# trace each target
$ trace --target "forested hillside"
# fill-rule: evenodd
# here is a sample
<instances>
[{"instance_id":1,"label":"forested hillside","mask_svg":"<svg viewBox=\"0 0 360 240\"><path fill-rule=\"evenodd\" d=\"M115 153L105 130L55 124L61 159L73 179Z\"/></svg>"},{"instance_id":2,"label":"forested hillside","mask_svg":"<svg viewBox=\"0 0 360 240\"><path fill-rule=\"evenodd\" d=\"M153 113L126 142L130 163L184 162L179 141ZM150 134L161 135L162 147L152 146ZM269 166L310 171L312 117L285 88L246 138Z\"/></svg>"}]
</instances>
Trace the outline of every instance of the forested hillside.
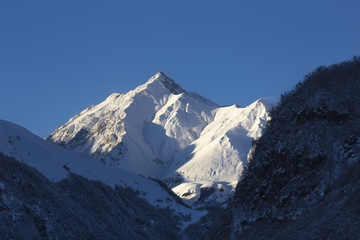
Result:
<instances>
[{"instance_id":1,"label":"forested hillside","mask_svg":"<svg viewBox=\"0 0 360 240\"><path fill-rule=\"evenodd\" d=\"M358 239L360 235L360 121L360 58L355 56L352 60L326 67L320 67L311 73L291 91L282 95L280 102L270 113L271 118L261 138L254 142L249 164L237 186L235 196L224 214L218 217L218 221L208 219L203 221L202 237L206 239ZM213 225L218 225L214 230Z\"/></svg>"}]
</instances>

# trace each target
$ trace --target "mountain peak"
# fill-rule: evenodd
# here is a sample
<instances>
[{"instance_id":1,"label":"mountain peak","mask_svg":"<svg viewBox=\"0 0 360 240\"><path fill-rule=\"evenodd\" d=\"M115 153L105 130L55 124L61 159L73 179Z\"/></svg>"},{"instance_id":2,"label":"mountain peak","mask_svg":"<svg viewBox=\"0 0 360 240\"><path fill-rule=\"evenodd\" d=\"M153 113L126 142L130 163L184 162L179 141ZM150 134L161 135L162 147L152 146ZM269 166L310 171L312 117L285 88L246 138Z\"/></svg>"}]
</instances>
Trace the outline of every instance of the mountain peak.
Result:
<instances>
[{"instance_id":1,"label":"mountain peak","mask_svg":"<svg viewBox=\"0 0 360 240\"><path fill-rule=\"evenodd\" d=\"M185 90L180 86L172 79L163 73L164 72L159 71L148 80L146 84L148 85L154 83L158 82L166 88L170 90L171 93L175 94L179 94L185 92Z\"/></svg>"},{"instance_id":2,"label":"mountain peak","mask_svg":"<svg viewBox=\"0 0 360 240\"><path fill-rule=\"evenodd\" d=\"M257 100L252 104L259 104L263 105L269 112L274 106L274 104L269 101L268 102L265 98L261 98Z\"/></svg>"},{"instance_id":3,"label":"mountain peak","mask_svg":"<svg viewBox=\"0 0 360 240\"><path fill-rule=\"evenodd\" d=\"M159 77L163 77L168 78L162 71L157 72L154 76Z\"/></svg>"}]
</instances>

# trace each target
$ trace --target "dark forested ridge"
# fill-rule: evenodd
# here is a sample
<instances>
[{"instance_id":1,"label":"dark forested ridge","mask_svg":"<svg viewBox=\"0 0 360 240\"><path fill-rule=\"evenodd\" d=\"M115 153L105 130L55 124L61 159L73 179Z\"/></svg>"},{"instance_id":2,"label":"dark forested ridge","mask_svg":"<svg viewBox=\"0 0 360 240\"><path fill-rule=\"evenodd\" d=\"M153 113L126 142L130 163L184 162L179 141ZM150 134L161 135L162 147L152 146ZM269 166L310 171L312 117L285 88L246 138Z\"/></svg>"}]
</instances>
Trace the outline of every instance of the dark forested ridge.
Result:
<instances>
[{"instance_id":1,"label":"dark forested ridge","mask_svg":"<svg viewBox=\"0 0 360 240\"><path fill-rule=\"evenodd\" d=\"M261 138L254 142L250 157L250 162L237 186L235 196L230 202L226 210L212 211L214 218L205 218L198 224L187 230L192 239L327 239L360 239L360 233L360 106L360 57L355 57L351 60L327 67L320 67L305 77L303 81L297 84L293 90L282 95L279 103L270 111L271 118Z\"/></svg>"},{"instance_id":2,"label":"dark forested ridge","mask_svg":"<svg viewBox=\"0 0 360 240\"><path fill-rule=\"evenodd\" d=\"M70 174L68 178L58 183L51 182L36 170L0 153L0 240L17 239L21 240L30 239L178 239L179 219L168 209L156 208L141 198L130 188L117 187L114 189L100 182L88 180L75 174Z\"/></svg>"},{"instance_id":3,"label":"dark forested ridge","mask_svg":"<svg viewBox=\"0 0 360 240\"><path fill-rule=\"evenodd\" d=\"M355 57L349 61L327 67L320 67L310 74L291 91L283 95L279 103L271 112L271 120L261 138L254 143L251 161L236 189L236 194L232 204L231 214L232 218L229 223L231 229L227 229L232 237L241 236L250 239L358 239L360 235L360 125L360 57Z\"/></svg>"}]
</instances>

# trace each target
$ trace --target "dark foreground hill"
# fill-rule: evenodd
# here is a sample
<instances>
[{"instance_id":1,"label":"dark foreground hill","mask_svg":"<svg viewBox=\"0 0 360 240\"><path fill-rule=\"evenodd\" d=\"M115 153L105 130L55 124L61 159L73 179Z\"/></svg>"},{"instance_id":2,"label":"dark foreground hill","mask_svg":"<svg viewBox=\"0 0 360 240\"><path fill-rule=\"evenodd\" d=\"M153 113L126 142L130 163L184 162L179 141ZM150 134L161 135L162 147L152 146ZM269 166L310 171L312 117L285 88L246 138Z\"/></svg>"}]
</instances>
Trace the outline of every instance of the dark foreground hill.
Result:
<instances>
[{"instance_id":1,"label":"dark foreground hill","mask_svg":"<svg viewBox=\"0 0 360 240\"><path fill-rule=\"evenodd\" d=\"M203 233L197 238L210 239L360 239L360 104L360 58L354 56L353 60L326 67L320 67L310 74L291 91L283 95L279 103L271 112L271 118L261 138L253 143L253 148L250 163L236 189L236 194L225 213L217 216L219 220L207 219L197 226L191 229L191 233L195 234L197 228Z\"/></svg>"},{"instance_id":2,"label":"dark foreground hill","mask_svg":"<svg viewBox=\"0 0 360 240\"><path fill-rule=\"evenodd\" d=\"M36 170L0 153L0 239L110 239L178 239L178 220L170 210L152 207L146 200L139 197L137 193L130 188L117 187L114 189L100 182L88 180L75 174L70 174L68 178L58 183L51 182Z\"/></svg>"}]
</instances>

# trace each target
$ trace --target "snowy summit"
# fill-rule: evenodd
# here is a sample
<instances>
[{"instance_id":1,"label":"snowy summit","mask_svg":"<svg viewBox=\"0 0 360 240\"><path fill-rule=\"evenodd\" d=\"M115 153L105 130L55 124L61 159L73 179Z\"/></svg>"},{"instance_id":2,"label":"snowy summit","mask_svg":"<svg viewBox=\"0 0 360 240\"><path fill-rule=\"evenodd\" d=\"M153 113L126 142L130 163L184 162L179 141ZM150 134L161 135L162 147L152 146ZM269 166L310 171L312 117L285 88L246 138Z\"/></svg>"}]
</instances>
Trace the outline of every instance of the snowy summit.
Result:
<instances>
[{"instance_id":1,"label":"snowy summit","mask_svg":"<svg viewBox=\"0 0 360 240\"><path fill-rule=\"evenodd\" d=\"M123 169L129 172L163 180L177 194L190 204L194 204L200 197L202 189L210 189L213 193L208 200L224 201L235 186L247 161L247 156L250 150L252 139L260 137L262 129L265 127L271 105L262 100L258 100L247 107L241 109L235 105L226 107L221 107L196 93L186 91L173 80L160 71L145 83L125 94L114 93L101 103L87 108L72 118L65 124L56 129L47 139L68 149L89 154L106 164Z\"/></svg>"}]
</instances>

